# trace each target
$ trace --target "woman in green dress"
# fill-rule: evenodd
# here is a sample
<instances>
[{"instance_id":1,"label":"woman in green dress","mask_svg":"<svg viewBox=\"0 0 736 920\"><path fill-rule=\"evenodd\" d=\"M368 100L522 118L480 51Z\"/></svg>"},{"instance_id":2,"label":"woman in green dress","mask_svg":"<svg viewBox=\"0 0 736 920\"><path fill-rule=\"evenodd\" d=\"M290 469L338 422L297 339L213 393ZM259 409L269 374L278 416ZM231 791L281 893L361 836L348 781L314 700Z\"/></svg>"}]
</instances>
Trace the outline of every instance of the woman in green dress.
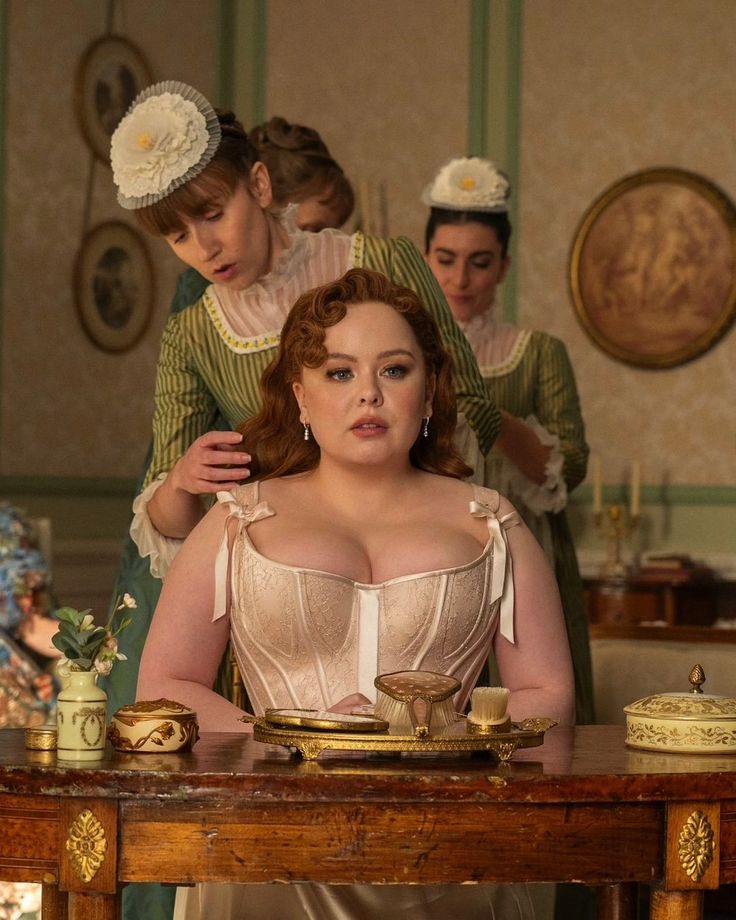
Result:
<instances>
[{"instance_id":1,"label":"woman in green dress","mask_svg":"<svg viewBox=\"0 0 736 920\"><path fill-rule=\"evenodd\" d=\"M593 691L587 623L582 584L565 509L570 491L584 479L589 454L573 370L563 342L543 332L519 328L498 318L494 305L496 286L502 282L510 265L508 250L511 228L508 213L510 186L506 176L490 161L478 158L458 158L442 167L422 197L430 209L425 238L425 256L445 295L453 315L471 345L490 395L502 414L502 427L491 452L486 456L484 485L496 488L516 505L554 565L562 599L575 672L577 722L593 722Z\"/></svg>"},{"instance_id":2,"label":"woman in green dress","mask_svg":"<svg viewBox=\"0 0 736 920\"><path fill-rule=\"evenodd\" d=\"M454 323L440 289L417 249L408 239L380 239L328 229L318 233L305 233L296 226L292 209L273 214L270 175L232 113L217 113L202 95L186 85L170 81L149 87L140 94L112 137L111 159L120 205L132 211L147 230L164 238L181 260L205 278L209 285L199 299L169 317L163 335L156 382L152 455L136 502L131 532L138 548L118 586L138 600L136 623L124 636L130 666L117 672L107 687L113 707L133 700L138 661L159 588L147 574L162 577L184 538L205 512L205 500L242 482L248 475L248 452L234 428L259 410L259 377L274 355L287 311L303 291L341 276L349 268L367 266L416 291L435 317L454 362L458 407L465 421L458 432L464 454L475 466L489 448L501 420L487 393L469 345ZM192 278L185 278L182 297L192 296ZM231 430L211 430L221 415Z\"/></svg>"}]
</instances>

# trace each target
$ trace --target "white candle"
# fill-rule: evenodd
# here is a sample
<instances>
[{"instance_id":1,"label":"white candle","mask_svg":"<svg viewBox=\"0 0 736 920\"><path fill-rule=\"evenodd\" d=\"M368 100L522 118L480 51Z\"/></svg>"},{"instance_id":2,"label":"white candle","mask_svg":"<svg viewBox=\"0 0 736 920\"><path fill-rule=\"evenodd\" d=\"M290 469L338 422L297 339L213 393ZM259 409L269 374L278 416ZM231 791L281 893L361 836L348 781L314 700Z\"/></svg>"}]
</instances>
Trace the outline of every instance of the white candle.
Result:
<instances>
[{"instance_id":1,"label":"white candle","mask_svg":"<svg viewBox=\"0 0 736 920\"><path fill-rule=\"evenodd\" d=\"M631 468L631 484L630 507L630 514L632 518L638 517L640 512L640 474L641 472L639 460L633 460Z\"/></svg>"},{"instance_id":2,"label":"white candle","mask_svg":"<svg viewBox=\"0 0 736 920\"><path fill-rule=\"evenodd\" d=\"M602 512L602 489L601 466L600 456L596 455L592 459L593 485L593 513L599 516Z\"/></svg>"}]
</instances>

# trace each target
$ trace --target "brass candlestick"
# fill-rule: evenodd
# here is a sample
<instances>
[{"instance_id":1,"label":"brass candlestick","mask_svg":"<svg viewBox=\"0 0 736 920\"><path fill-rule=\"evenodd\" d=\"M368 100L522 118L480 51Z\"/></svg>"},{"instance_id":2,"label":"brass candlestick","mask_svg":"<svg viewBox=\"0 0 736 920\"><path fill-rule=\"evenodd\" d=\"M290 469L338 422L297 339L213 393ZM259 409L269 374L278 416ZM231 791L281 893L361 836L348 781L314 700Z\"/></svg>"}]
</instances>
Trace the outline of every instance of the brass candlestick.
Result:
<instances>
[{"instance_id":1,"label":"brass candlestick","mask_svg":"<svg viewBox=\"0 0 736 920\"><path fill-rule=\"evenodd\" d=\"M628 513L622 504L612 504L606 510L606 521L603 520L603 512L594 513L594 521L597 528L601 529L605 528L605 534L607 541L607 550L605 563L601 566L601 575L606 578L621 579L625 577L630 568L623 562L621 552L623 540L636 529L639 523L639 515Z\"/></svg>"}]
</instances>

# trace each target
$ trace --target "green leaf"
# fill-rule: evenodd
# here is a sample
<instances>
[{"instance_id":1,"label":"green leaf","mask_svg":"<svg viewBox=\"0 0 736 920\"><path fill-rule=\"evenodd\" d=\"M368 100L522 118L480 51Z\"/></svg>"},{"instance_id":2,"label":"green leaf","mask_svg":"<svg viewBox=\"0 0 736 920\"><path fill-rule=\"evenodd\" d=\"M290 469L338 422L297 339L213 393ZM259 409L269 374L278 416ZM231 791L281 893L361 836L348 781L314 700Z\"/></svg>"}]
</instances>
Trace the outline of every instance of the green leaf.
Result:
<instances>
[{"instance_id":1,"label":"green leaf","mask_svg":"<svg viewBox=\"0 0 736 920\"><path fill-rule=\"evenodd\" d=\"M68 607L62 607L54 612L54 616L60 620L71 624L77 627L80 625L85 616L91 613L91 609L80 611L74 608Z\"/></svg>"}]
</instances>

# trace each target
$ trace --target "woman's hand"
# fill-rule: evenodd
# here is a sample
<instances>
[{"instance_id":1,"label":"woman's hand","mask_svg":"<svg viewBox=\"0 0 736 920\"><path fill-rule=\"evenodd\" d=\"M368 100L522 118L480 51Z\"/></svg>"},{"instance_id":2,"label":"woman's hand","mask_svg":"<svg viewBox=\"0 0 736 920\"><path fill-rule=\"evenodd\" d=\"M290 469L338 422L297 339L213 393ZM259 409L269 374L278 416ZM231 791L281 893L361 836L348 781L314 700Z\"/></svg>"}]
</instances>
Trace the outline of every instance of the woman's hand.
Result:
<instances>
[{"instance_id":1,"label":"woman's hand","mask_svg":"<svg viewBox=\"0 0 736 920\"><path fill-rule=\"evenodd\" d=\"M366 705L372 705L371 700L361 693L357 692L345 697L337 703L330 707L327 711L336 713L349 714L354 710Z\"/></svg>"},{"instance_id":2,"label":"woman's hand","mask_svg":"<svg viewBox=\"0 0 736 920\"><path fill-rule=\"evenodd\" d=\"M519 418L515 417L505 410L500 410L502 421L500 432L494 443L518 468L528 479L539 485L543 484L546 479L546 466L552 451L551 447L542 444L533 429Z\"/></svg>"},{"instance_id":3,"label":"woman's hand","mask_svg":"<svg viewBox=\"0 0 736 920\"><path fill-rule=\"evenodd\" d=\"M237 450L242 441L242 435L237 432L211 431L197 438L175 465L170 474L174 490L197 495L232 490L251 474L247 466L252 457L247 453Z\"/></svg>"},{"instance_id":4,"label":"woman's hand","mask_svg":"<svg viewBox=\"0 0 736 920\"><path fill-rule=\"evenodd\" d=\"M18 627L17 635L27 646L37 653L50 658L61 658L61 653L52 643L53 636L58 632L59 624L58 620L43 616L33 609L25 614Z\"/></svg>"},{"instance_id":5,"label":"woman's hand","mask_svg":"<svg viewBox=\"0 0 736 920\"><path fill-rule=\"evenodd\" d=\"M147 512L152 523L161 534L171 538L184 539L203 517L205 510L200 500L200 495L232 490L251 474L246 465L251 459L249 454L238 450L243 436L236 432L213 431L198 437L175 465L160 487L152 496L147 505Z\"/></svg>"}]
</instances>

